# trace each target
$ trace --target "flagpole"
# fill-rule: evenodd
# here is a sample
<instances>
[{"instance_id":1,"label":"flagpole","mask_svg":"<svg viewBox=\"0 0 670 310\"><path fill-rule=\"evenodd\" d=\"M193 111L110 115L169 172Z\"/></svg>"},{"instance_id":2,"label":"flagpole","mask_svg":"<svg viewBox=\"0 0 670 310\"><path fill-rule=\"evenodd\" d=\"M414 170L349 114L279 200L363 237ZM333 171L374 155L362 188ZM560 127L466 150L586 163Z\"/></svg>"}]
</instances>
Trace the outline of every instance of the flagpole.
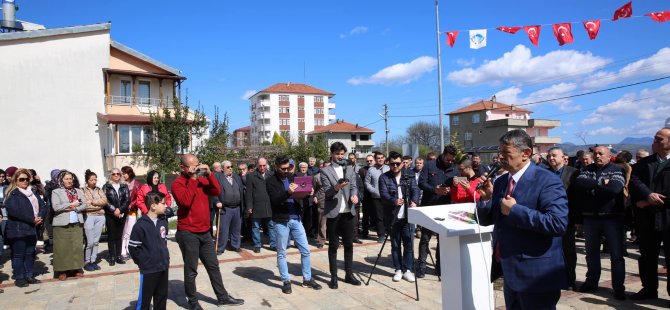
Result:
<instances>
[{"instance_id":1,"label":"flagpole","mask_svg":"<svg viewBox=\"0 0 670 310\"><path fill-rule=\"evenodd\" d=\"M440 0L435 0L436 10L436 36L437 54L438 76L438 90L439 112L439 116L440 138L440 152L442 152L444 148L445 144L444 135L443 114L442 89L442 81L441 58L440 42L439 17L439 12L438 1Z\"/></svg>"}]
</instances>

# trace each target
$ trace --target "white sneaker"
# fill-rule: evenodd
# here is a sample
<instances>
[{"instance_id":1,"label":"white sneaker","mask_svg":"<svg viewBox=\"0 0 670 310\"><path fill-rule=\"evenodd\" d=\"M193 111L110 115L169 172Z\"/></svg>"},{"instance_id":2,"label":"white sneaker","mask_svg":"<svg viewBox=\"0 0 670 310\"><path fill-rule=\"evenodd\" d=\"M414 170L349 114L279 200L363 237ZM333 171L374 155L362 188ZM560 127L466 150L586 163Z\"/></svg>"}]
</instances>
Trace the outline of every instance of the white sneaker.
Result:
<instances>
[{"instance_id":1,"label":"white sneaker","mask_svg":"<svg viewBox=\"0 0 670 310\"><path fill-rule=\"evenodd\" d=\"M403 278L407 281L412 283L415 282L415 277L409 270L405 272L402 277ZM395 280L395 277L394 278Z\"/></svg>"},{"instance_id":2,"label":"white sneaker","mask_svg":"<svg viewBox=\"0 0 670 310\"><path fill-rule=\"evenodd\" d=\"M44 242L40 240L38 240L36 244L38 246L43 246L44 244Z\"/></svg>"},{"instance_id":3,"label":"white sneaker","mask_svg":"<svg viewBox=\"0 0 670 310\"><path fill-rule=\"evenodd\" d=\"M402 279L403 275L401 270L396 270L394 276L393 275L393 280L394 282L398 282Z\"/></svg>"}]
</instances>

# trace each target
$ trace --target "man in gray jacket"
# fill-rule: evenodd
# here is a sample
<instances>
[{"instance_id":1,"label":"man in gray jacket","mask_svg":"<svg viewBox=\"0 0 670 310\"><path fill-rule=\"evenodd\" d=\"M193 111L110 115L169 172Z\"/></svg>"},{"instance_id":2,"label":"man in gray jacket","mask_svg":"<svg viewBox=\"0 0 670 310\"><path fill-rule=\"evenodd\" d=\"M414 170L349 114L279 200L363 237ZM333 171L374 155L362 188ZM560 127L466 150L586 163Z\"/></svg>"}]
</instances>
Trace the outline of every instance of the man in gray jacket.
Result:
<instances>
[{"instance_id":1,"label":"man in gray jacket","mask_svg":"<svg viewBox=\"0 0 670 310\"><path fill-rule=\"evenodd\" d=\"M214 206L219 212L217 227L219 240L218 242L217 255L223 254L230 240L230 246L234 251L239 252L241 244L240 231L241 233L241 212L244 208L244 185L239 175L233 173L232 163L226 160L221 163L222 168L222 172L215 173L215 177L219 184L222 192L217 196L213 197L212 202Z\"/></svg>"},{"instance_id":2,"label":"man in gray jacket","mask_svg":"<svg viewBox=\"0 0 670 310\"><path fill-rule=\"evenodd\" d=\"M325 197L324 209L327 219L326 223L329 242L328 256L331 279L328 286L332 289L338 289L337 266L337 251L341 236L344 249L344 265L346 274L344 282L357 286L361 285L360 281L353 276L352 266L353 256L353 233L356 211L355 206L358 202L358 195L354 170L347 167L344 157L347 150L343 143L335 142L330 147L332 165L321 169L321 190Z\"/></svg>"},{"instance_id":3,"label":"man in gray jacket","mask_svg":"<svg viewBox=\"0 0 670 310\"><path fill-rule=\"evenodd\" d=\"M376 226L377 234L377 242L382 243L386 235L386 228L390 225L391 215L386 212L380 198L379 186L379 177L385 172L389 171L389 167L383 163L386 161L383 153L375 151L374 154L375 165L369 168L367 171L364 182L366 190L370 193L369 201L370 201L372 210L371 215L371 225Z\"/></svg>"}]
</instances>

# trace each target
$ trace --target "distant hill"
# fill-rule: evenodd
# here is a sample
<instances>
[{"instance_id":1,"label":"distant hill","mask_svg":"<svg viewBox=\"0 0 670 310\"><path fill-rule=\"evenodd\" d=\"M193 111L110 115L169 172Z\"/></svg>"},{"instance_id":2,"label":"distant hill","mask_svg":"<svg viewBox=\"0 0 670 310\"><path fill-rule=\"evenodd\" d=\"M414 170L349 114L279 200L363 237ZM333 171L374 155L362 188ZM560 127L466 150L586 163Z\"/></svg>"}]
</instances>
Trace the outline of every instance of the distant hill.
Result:
<instances>
[{"instance_id":1,"label":"distant hill","mask_svg":"<svg viewBox=\"0 0 670 310\"><path fill-rule=\"evenodd\" d=\"M639 138L627 137L622 140L619 144L630 144L645 145L648 147L652 144L653 140L653 137L641 137Z\"/></svg>"},{"instance_id":2,"label":"distant hill","mask_svg":"<svg viewBox=\"0 0 670 310\"><path fill-rule=\"evenodd\" d=\"M627 150L634 154L637 150L641 149L645 149L650 151L651 142L647 144L627 143L611 144L612 148L616 151ZM594 144L584 145L576 145L572 143L558 144L569 156L574 156L578 150L588 150L589 148L594 146ZM626 141L625 138L622 142Z\"/></svg>"}]
</instances>

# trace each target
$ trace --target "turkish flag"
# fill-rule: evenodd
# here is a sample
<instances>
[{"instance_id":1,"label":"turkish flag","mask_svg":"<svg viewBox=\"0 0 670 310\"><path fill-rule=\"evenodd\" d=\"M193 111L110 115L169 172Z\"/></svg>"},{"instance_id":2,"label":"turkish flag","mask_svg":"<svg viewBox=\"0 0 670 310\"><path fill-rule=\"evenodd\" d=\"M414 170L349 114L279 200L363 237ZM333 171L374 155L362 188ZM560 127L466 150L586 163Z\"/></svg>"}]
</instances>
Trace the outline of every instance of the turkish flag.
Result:
<instances>
[{"instance_id":1,"label":"turkish flag","mask_svg":"<svg viewBox=\"0 0 670 310\"><path fill-rule=\"evenodd\" d=\"M458 31L452 31L450 32L446 32L447 36L447 41L445 42L453 48L453 46L455 43L458 33Z\"/></svg>"},{"instance_id":2,"label":"turkish flag","mask_svg":"<svg viewBox=\"0 0 670 310\"><path fill-rule=\"evenodd\" d=\"M599 20L593 20L591 21L584 21L583 24L591 40L594 40L597 36L599 32L601 21Z\"/></svg>"},{"instance_id":3,"label":"turkish flag","mask_svg":"<svg viewBox=\"0 0 670 310\"><path fill-rule=\"evenodd\" d=\"M650 16L654 21L659 22L664 22L670 20L670 11L663 11L661 12L655 12L647 14L644 15L646 16Z\"/></svg>"},{"instance_id":4,"label":"turkish flag","mask_svg":"<svg viewBox=\"0 0 670 310\"><path fill-rule=\"evenodd\" d=\"M632 16L632 1L631 1L621 7L617 10L615 12L612 20L615 21L619 19L620 18L628 18Z\"/></svg>"},{"instance_id":5,"label":"turkish flag","mask_svg":"<svg viewBox=\"0 0 670 310\"><path fill-rule=\"evenodd\" d=\"M502 27L497 27L496 29L504 32L514 34L520 30L522 28L520 27L515 26L511 27L501 26Z\"/></svg>"},{"instance_id":6,"label":"turkish flag","mask_svg":"<svg viewBox=\"0 0 670 310\"><path fill-rule=\"evenodd\" d=\"M561 46L568 43L572 43L574 42L574 38L571 32L571 23L562 23L560 24L553 24L553 28L554 34L558 41L560 46Z\"/></svg>"},{"instance_id":7,"label":"turkish flag","mask_svg":"<svg viewBox=\"0 0 670 310\"><path fill-rule=\"evenodd\" d=\"M536 46L538 46L538 44L540 33L541 26L540 25L536 25L534 26L524 26L524 29L527 33L531 42Z\"/></svg>"}]
</instances>

